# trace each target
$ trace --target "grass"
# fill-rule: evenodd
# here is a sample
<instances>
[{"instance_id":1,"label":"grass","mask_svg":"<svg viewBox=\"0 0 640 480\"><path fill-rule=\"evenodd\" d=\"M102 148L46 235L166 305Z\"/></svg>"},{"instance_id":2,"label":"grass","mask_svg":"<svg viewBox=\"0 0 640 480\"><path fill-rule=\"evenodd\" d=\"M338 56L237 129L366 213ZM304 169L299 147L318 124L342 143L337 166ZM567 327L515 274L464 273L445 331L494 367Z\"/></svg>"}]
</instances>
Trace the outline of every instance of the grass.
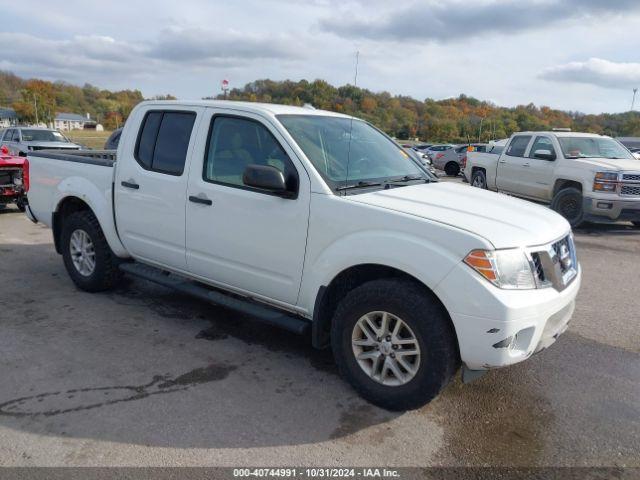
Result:
<instances>
[{"instance_id":1,"label":"grass","mask_svg":"<svg viewBox=\"0 0 640 480\"><path fill-rule=\"evenodd\" d=\"M80 130L72 130L67 132L63 132L67 138L69 138L72 142L80 144L93 149L103 149L106 141L112 132L110 131Z\"/></svg>"}]
</instances>

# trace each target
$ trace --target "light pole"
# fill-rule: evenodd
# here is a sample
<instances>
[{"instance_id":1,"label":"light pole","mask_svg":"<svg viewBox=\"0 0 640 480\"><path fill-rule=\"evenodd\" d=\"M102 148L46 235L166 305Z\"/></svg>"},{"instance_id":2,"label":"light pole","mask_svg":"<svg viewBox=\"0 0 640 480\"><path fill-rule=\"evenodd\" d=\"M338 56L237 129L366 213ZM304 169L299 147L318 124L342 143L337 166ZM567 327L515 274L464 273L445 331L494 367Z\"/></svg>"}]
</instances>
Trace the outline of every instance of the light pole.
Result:
<instances>
[{"instance_id":1,"label":"light pole","mask_svg":"<svg viewBox=\"0 0 640 480\"><path fill-rule=\"evenodd\" d=\"M34 98L34 106L36 121L36 126L39 125L38 113L37 104L37 98L35 93L33 94Z\"/></svg>"},{"instance_id":2,"label":"light pole","mask_svg":"<svg viewBox=\"0 0 640 480\"><path fill-rule=\"evenodd\" d=\"M633 96L632 98L631 109L629 110L633 111L634 109L636 96L638 89L639 88L634 88L633 91Z\"/></svg>"}]
</instances>

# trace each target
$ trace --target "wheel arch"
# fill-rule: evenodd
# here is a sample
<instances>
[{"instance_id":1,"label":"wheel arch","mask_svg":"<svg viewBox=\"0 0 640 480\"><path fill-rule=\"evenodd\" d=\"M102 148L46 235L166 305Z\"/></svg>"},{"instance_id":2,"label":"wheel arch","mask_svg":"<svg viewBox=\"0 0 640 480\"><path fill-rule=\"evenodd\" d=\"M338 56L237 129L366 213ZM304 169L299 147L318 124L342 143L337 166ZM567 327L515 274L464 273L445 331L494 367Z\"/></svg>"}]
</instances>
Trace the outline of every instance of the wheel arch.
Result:
<instances>
[{"instance_id":1,"label":"wheel arch","mask_svg":"<svg viewBox=\"0 0 640 480\"><path fill-rule=\"evenodd\" d=\"M560 178L555 181L552 193L552 199L560 191L566 188L576 188L582 192L583 192L583 184L579 181L570 179Z\"/></svg>"},{"instance_id":2,"label":"wheel arch","mask_svg":"<svg viewBox=\"0 0 640 480\"><path fill-rule=\"evenodd\" d=\"M117 235L112 213L109 205L93 205L88 195L79 195L71 193L59 198L52 213L52 227L55 249L57 253L62 254L61 235L65 220L70 215L79 211L89 211L95 216L101 228L109 246L116 255L120 257L127 257L128 255Z\"/></svg>"},{"instance_id":3,"label":"wheel arch","mask_svg":"<svg viewBox=\"0 0 640 480\"><path fill-rule=\"evenodd\" d=\"M431 288L414 276L400 269L382 264L370 263L349 266L340 272L326 285L321 286L317 293L314 306L312 328L312 343L315 348L324 348L329 345L332 322L336 308L342 299L352 290L369 281L383 279L401 279L416 285L439 304L449 321L453 332L455 333L454 325L445 306Z\"/></svg>"}]
</instances>

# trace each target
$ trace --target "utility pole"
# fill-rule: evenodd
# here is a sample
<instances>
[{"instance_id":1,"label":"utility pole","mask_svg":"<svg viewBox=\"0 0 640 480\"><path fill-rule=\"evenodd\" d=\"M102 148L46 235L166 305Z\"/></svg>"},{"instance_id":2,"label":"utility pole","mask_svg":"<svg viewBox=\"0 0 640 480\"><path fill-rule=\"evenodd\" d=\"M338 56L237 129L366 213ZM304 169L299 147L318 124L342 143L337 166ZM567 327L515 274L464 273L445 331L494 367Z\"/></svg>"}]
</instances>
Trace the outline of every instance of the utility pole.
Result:
<instances>
[{"instance_id":1,"label":"utility pole","mask_svg":"<svg viewBox=\"0 0 640 480\"><path fill-rule=\"evenodd\" d=\"M639 88L634 88L633 91L633 96L632 98L631 109L629 110L633 111L634 109L636 96L638 89Z\"/></svg>"},{"instance_id":2,"label":"utility pole","mask_svg":"<svg viewBox=\"0 0 640 480\"><path fill-rule=\"evenodd\" d=\"M480 126L479 126L478 143L480 143L481 142L482 128L484 117L481 117Z\"/></svg>"},{"instance_id":3,"label":"utility pole","mask_svg":"<svg viewBox=\"0 0 640 480\"><path fill-rule=\"evenodd\" d=\"M38 115L37 102L37 98L34 92L34 105L36 121L36 127L39 123Z\"/></svg>"}]
</instances>

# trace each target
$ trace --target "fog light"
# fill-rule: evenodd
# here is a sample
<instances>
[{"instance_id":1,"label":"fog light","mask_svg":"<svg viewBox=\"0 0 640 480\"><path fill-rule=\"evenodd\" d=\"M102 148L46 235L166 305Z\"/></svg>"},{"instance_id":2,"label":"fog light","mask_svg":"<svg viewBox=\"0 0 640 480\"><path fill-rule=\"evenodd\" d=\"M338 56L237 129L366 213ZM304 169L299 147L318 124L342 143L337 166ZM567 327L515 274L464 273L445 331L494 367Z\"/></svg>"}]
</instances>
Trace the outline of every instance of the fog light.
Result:
<instances>
[{"instance_id":1,"label":"fog light","mask_svg":"<svg viewBox=\"0 0 640 480\"><path fill-rule=\"evenodd\" d=\"M609 202L597 202L597 208L602 209L611 209L613 205Z\"/></svg>"}]
</instances>

